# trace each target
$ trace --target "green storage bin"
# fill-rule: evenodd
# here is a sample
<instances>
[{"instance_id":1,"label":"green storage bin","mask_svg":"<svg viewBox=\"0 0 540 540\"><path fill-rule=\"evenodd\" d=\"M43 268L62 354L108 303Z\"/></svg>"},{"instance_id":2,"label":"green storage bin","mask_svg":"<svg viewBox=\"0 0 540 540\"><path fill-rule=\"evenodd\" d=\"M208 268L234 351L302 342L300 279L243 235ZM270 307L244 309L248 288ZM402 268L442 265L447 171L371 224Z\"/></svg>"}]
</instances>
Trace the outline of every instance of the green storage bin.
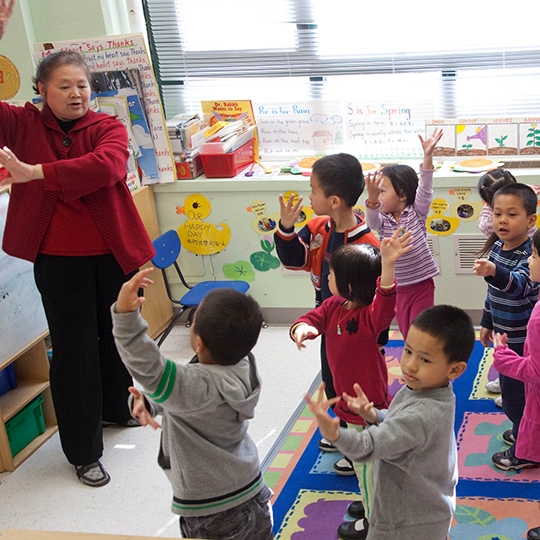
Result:
<instances>
[{"instance_id":1,"label":"green storage bin","mask_svg":"<svg viewBox=\"0 0 540 540\"><path fill-rule=\"evenodd\" d=\"M17 454L32 441L41 434L45 432L45 424L42 405L44 398L40 395L25 407L5 424L10 447L13 457Z\"/></svg>"}]
</instances>

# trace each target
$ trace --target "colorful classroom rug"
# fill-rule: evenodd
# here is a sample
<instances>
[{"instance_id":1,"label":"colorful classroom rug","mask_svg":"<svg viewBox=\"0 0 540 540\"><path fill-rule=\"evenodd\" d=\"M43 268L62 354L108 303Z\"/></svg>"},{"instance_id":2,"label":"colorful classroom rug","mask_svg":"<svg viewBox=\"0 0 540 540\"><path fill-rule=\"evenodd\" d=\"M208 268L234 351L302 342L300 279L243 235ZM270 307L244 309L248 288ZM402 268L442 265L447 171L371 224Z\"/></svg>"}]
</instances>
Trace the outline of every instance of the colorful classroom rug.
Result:
<instances>
[{"instance_id":1,"label":"colorful classroom rug","mask_svg":"<svg viewBox=\"0 0 540 540\"><path fill-rule=\"evenodd\" d=\"M458 447L459 481L457 488L457 509L449 537L450 540L518 540L526 537L526 530L540 525L540 469L507 472L497 469L491 462L491 454L507 448L501 436L510 424L503 412L493 404L493 396L484 389L486 382L496 377L492 371L492 349L485 349L477 340L467 371L453 384L457 399L455 428ZM321 453L318 448L319 432L313 415L302 402L262 465L267 483L274 491L273 504L276 540L338 540L337 529L341 521L350 520L346 510L350 502L358 499L359 488L355 476L343 477L334 474L333 465L342 455L334 453ZM391 391L394 395L401 386L399 365L403 344L398 332L394 332L386 349ZM316 378L309 390L310 395L316 393L320 379Z\"/></svg>"}]
</instances>

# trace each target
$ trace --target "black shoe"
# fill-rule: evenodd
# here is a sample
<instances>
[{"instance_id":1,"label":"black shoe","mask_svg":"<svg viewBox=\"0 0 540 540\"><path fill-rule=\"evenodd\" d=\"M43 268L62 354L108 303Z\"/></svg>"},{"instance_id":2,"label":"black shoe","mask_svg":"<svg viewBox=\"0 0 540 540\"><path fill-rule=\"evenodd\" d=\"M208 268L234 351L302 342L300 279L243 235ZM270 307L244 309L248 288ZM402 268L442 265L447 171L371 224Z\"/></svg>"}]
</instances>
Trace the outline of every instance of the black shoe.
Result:
<instances>
[{"instance_id":1,"label":"black shoe","mask_svg":"<svg viewBox=\"0 0 540 540\"><path fill-rule=\"evenodd\" d=\"M318 445L319 449L324 452L331 453L338 452L338 450L334 445L324 438L323 438L319 440Z\"/></svg>"},{"instance_id":2,"label":"black shoe","mask_svg":"<svg viewBox=\"0 0 540 540\"><path fill-rule=\"evenodd\" d=\"M365 516L365 509L362 501L361 500L353 502L349 505L347 509L347 513L352 517L356 519L363 519Z\"/></svg>"},{"instance_id":3,"label":"black shoe","mask_svg":"<svg viewBox=\"0 0 540 540\"><path fill-rule=\"evenodd\" d=\"M513 433L512 429L510 429L505 431L502 435L504 442L511 446L516 442L516 439Z\"/></svg>"},{"instance_id":4,"label":"black shoe","mask_svg":"<svg viewBox=\"0 0 540 540\"><path fill-rule=\"evenodd\" d=\"M107 421L103 420L102 423L102 427L104 428L112 426L119 427L141 427L141 425L138 419L134 418L131 418L124 423L118 423L110 421Z\"/></svg>"},{"instance_id":5,"label":"black shoe","mask_svg":"<svg viewBox=\"0 0 540 540\"><path fill-rule=\"evenodd\" d=\"M355 474L355 471L351 461L348 457L344 457L339 460L334 464L333 468L336 473L341 476L351 476Z\"/></svg>"},{"instance_id":6,"label":"black shoe","mask_svg":"<svg viewBox=\"0 0 540 540\"><path fill-rule=\"evenodd\" d=\"M367 538L368 530L369 527L367 519L363 518L352 522L345 522L340 525L338 529L338 534L341 539L346 540L362 540Z\"/></svg>"},{"instance_id":7,"label":"black shoe","mask_svg":"<svg viewBox=\"0 0 540 540\"><path fill-rule=\"evenodd\" d=\"M528 460L517 458L514 453L514 447L511 447L503 452L496 453L492 456L492 460L495 466L503 470L516 470L537 468L540 467L540 463L534 462Z\"/></svg>"},{"instance_id":8,"label":"black shoe","mask_svg":"<svg viewBox=\"0 0 540 540\"><path fill-rule=\"evenodd\" d=\"M531 529L527 531L527 540L540 540L540 526Z\"/></svg>"}]
</instances>

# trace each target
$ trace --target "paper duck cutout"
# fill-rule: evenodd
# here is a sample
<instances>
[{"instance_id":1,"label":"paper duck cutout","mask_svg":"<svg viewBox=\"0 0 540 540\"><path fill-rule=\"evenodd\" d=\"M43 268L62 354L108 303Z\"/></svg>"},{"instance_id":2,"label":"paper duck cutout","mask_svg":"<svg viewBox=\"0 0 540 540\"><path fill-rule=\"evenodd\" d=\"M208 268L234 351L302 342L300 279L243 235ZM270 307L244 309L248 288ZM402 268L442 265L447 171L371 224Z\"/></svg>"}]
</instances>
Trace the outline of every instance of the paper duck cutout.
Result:
<instances>
[{"instance_id":1,"label":"paper duck cutout","mask_svg":"<svg viewBox=\"0 0 540 540\"><path fill-rule=\"evenodd\" d=\"M452 234L456 230L460 223L460 219L456 217L446 215L442 215L448 210L449 205L447 201L441 198L433 200L430 206L434 213L427 217L426 224L428 232L436 235L445 236Z\"/></svg>"},{"instance_id":2,"label":"paper duck cutout","mask_svg":"<svg viewBox=\"0 0 540 540\"><path fill-rule=\"evenodd\" d=\"M253 212L256 216L252 222L252 227L255 232L262 235L267 235L274 232L277 228L279 222L280 216L279 212L276 212L266 215L266 203L261 200L254 200L247 209L248 212Z\"/></svg>"},{"instance_id":3,"label":"paper duck cutout","mask_svg":"<svg viewBox=\"0 0 540 540\"><path fill-rule=\"evenodd\" d=\"M462 187L449 190L449 194L454 195L457 199L457 201L453 203L450 209L450 214L455 217L460 219L462 221L476 221L482 209L482 203L479 201L472 201L468 200L470 195L471 195L472 189L468 187Z\"/></svg>"},{"instance_id":4,"label":"paper duck cutout","mask_svg":"<svg viewBox=\"0 0 540 540\"><path fill-rule=\"evenodd\" d=\"M209 255L217 253L223 250L230 242L231 231L228 224L221 222L216 225L202 220L209 216L211 212L211 204L207 197L198 193L187 196L184 202L184 206L176 208L176 214L184 214L188 220L177 229L182 245L185 249L195 254L204 255Z\"/></svg>"}]
</instances>

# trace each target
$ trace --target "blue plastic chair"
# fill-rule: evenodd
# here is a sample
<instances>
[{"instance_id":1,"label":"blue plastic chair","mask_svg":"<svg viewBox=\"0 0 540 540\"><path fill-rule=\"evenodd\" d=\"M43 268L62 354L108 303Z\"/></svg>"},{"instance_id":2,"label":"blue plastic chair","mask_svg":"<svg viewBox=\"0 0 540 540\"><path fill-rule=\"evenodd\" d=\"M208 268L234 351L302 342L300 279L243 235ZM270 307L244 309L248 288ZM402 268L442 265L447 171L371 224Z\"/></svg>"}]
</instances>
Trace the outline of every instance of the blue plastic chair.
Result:
<instances>
[{"instance_id":1,"label":"blue plastic chair","mask_svg":"<svg viewBox=\"0 0 540 540\"><path fill-rule=\"evenodd\" d=\"M181 308L175 314L167 327L159 336L158 346L160 346L169 334L176 322L186 310L190 310L186 324L187 327L191 326L194 312L209 291L219 288L228 288L236 290L242 293L246 293L250 286L247 282L234 280L226 281L204 281L192 286L187 283L178 264L178 260L181 250L181 244L179 236L175 230L169 230L152 242L157 253L151 261L154 267L161 269L167 293L170 300ZM175 298L171 291L166 270L172 266L174 267L182 283L189 290L179 299Z\"/></svg>"}]
</instances>

